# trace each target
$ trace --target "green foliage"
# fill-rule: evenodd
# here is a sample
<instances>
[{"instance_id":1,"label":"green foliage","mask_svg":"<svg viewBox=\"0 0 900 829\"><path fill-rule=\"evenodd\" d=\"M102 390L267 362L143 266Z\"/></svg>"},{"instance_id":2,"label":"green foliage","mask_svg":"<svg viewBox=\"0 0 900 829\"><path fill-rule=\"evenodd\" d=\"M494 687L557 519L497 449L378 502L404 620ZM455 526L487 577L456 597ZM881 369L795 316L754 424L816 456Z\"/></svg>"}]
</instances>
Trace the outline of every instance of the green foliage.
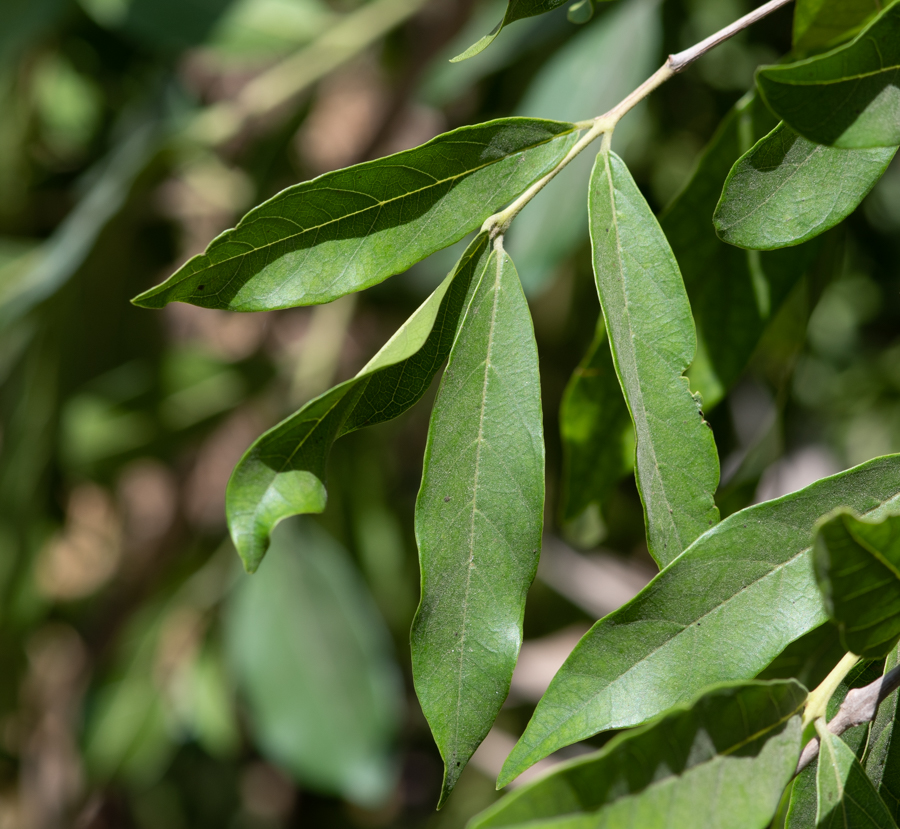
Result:
<instances>
[{"instance_id":1,"label":"green foliage","mask_svg":"<svg viewBox=\"0 0 900 829\"><path fill-rule=\"evenodd\" d=\"M708 827L712 829L765 827L776 810L780 792L793 775L799 754L801 729L799 714L808 692L793 680L729 685L713 688L688 707L678 708L648 726L621 735L600 752L570 762L553 773L510 794L470 825L470 829L496 829L521 826L662 827Z\"/></svg>"},{"instance_id":2,"label":"green foliage","mask_svg":"<svg viewBox=\"0 0 900 829\"><path fill-rule=\"evenodd\" d=\"M790 64L765 68L758 73L757 82L768 106L794 130L811 141L847 149L861 149L879 147L896 147L900 142L900 6L892 5L885 10L849 44L825 55Z\"/></svg>"},{"instance_id":3,"label":"green foliage","mask_svg":"<svg viewBox=\"0 0 900 829\"><path fill-rule=\"evenodd\" d=\"M900 749L895 732L897 723L898 697L894 694L882 704L872 724L865 759L865 769L896 823L900 819ZM884 669L885 675L897 667L900 650L896 649L886 659Z\"/></svg>"},{"instance_id":4,"label":"green foliage","mask_svg":"<svg viewBox=\"0 0 900 829\"><path fill-rule=\"evenodd\" d=\"M690 308L677 264L659 225L622 162L616 155L600 154L590 184L589 207L597 288L609 332L613 360L636 430L636 476L645 512L649 551L662 568L668 564L719 519L713 496L719 478L718 459L713 436L683 374L694 357L696 342Z\"/></svg>"},{"instance_id":5,"label":"green foliage","mask_svg":"<svg viewBox=\"0 0 900 829\"><path fill-rule=\"evenodd\" d=\"M881 514L900 496L900 456L874 461L817 483L797 493L748 508L729 517L698 539L628 604L596 623L578 644L549 687L519 743L507 760L499 781L503 785L553 751L606 730L638 725L677 704L685 704L707 685L756 676L792 641L826 621L812 572L812 548L815 524L832 505L854 505L859 512Z\"/></svg>"},{"instance_id":6,"label":"green foliage","mask_svg":"<svg viewBox=\"0 0 900 829\"><path fill-rule=\"evenodd\" d=\"M537 350L528 309L514 265L502 247L496 247L480 270L459 337L454 344L434 407L416 511L416 532L420 555L422 594L411 635L414 679L418 696L446 765L441 801L446 798L474 751L487 734L506 697L521 643L525 598L537 568L544 510L544 451Z\"/></svg>"},{"instance_id":7,"label":"green foliage","mask_svg":"<svg viewBox=\"0 0 900 829\"><path fill-rule=\"evenodd\" d=\"M793 34L794 49L801 52L819 51L845 39L859 29L883 7L879 0L797 0L795 7Z\"/></svg>"},{"instance_id":8,"label":"green foliage","mask_svg":"<svg viewBox=\"0 0 900 829\"><path fill-rule=\"evenodd\" d=\"M887 517L878 522L860 520L849 511L842 511L823 522L818 529L814 557L817 578L830 617L839 627L842 641L847 650L865 658L885 657L900 637L900 517Z\"/></svg>"},{"instance_id":9,"label":"green foliage","mask_svg":"<svg viewBox=\"0 0 900 829\"><path fill-rule=\"evenodd\" d=\"M236 228L219 236L202 255L195 256L165 282L134 299L137 305L157 309L172 301L189 302L203 307L245 311L258 311L324 303L374 285L463 238L499 208L558 163L574 141L572 124L528 119L503 119L445 134L418 148L329 174L289 188L249 213Z\"/></svg>"},{"instance_id":10,"label":"green foliage","mask_svg":"<svg viewBox=\"0 0 900 829\"><path fill-rule=\"evenodd\" d=\"M728 176L715 215L715 228L720 238L730 244L752 250L772 250L802 243L814 238L843 221L860 203L884 173L896 152L896 148L845 151L814 143L797 134L782 122L737 161Z\"/></svg>"}]
</instances>

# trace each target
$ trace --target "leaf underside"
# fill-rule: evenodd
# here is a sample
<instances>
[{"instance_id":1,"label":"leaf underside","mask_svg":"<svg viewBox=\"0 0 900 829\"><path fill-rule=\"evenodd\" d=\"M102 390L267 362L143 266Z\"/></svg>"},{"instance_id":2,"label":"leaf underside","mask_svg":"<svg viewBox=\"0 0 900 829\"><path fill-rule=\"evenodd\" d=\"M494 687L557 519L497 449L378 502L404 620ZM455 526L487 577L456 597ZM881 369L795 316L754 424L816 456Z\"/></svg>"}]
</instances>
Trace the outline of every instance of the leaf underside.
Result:
<instances>
[{"instance_id":1,"label":"leaf underside","mask_svg":"<svg viewBox=\"0 0 900 829\"><path fill-rule=\"evenodd\" d=\"M477 277L478 281L454 346L434 405L415 520L420 561L422 594L411 635L413 673L416 692L446 766L441 801L445 800L472 754L486 735L506 697L521 643L525 597L536 571L540 551L544 496L544 451L537 351L529 310L512 262L502 249L493 252Z\"/></svg>"},{"instance_id":2,"label":"leaf underside","mask_svg":"<svg viewBox=\"0 0 900 829\"><path fill-rule=\"evenodd\" d=\"M880 11L882 7L881 0L796 0L793 30L793 44L796 51L805 52L827 48L851 36L865 25L867 21Z\"/></svg>"},{"instance_id":3,"label":"leaf underside","mask_svg":"<svg viewBox=\"0 0 900 829\"><path fill-rule=\"evenodd\" d=\"M451 62L459 62L473 57L481 52L489 46L506 26L516 21L552 11L564 4L568 0L509 0L503 19L494 28L491 32L483 37L459 55L451 59Z\"/></svg>"},{"instance_id":4,"label":"leaf underside","mask_svg":"<svg viewBox=\"0 0 900 829\"><path fill-rule=\"evenodd\" d=\"M796 493L734 513L696 541L630 602L597 623L581 640L551 683L525 732L500 773L501 786L553 751L603 731L640 724L670 707L685 702L711 683L752 679L791 643L827 620L811 567L815 523L829 510L845 505L874 517L890 512L900 498L900 455L881 458L816 483Z\"/></svg>"}]
</instances>

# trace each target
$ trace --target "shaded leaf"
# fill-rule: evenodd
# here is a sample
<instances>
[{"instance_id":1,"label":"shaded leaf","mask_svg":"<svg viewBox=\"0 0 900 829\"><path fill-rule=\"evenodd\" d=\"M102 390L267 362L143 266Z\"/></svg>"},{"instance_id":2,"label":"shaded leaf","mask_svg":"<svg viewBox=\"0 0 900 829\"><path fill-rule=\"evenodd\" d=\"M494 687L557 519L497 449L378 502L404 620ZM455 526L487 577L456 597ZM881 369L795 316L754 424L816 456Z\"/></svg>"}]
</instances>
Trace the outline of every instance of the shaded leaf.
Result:
<instances>
[{"instance_id":1,"label":"shaded leaf","mask_svg":"<svg viewBox=\"0 0 900 829\"><path fill-rule=\"evenodd\" d=\"M248 571L255 571L266 552L270 532L279 521L291 515L323 512L326 503L325 468L332 443L343 434L392 419L407 410L422 397L450 350L474 274L482 272L489 248L486 235L480 234L469 246L454 270L357 376L314 399L290 417L266 432L249 448L233 472L226 493L226 509L232 537Z\"/></svg>"},{"instance_id":2,"label":"shaded leaf","mask_svg":"<svg viewBox=\"0 0 900 829\"><path fill-rule=\"evenodd\" d=\"M720 518L713 497L719 478L719 466L713 435L683 374L694 358L696 338L689 304L678 267L662 231L623 162L614 154L599 154L590 183L589 210L596 282L609 334L614 364L636 429L636 478L645 511L649 552L662 567L669 563Z\"/></svg>"},{"instance_id":3,"label":"shaded leaf","mask_svg":"<svg viewBox=\"0 0 900 829\"><path fill-rule=\"evenodd\" d=\"M30 47L32 43L54 27L63 14L72 4L71 0L6 0L0 7L0 65L14 59L23 51Z\"/></svg>"},{"instance_id":4,"label":"shaded leaf","mask_svg":"<svg viewBox=\"0 0 900 829\"><path fill-rule=\"evenodd\" d=\"M757 73L757 84L769 107L793 129L811 141L848 149L860 149L878 147L896 147L900 142L900 4L888 8L849 44L824 55L794 63L767 67Z\"/></svg>"},{"instance_id":5,"label":"shaded leaf","mask_svg":"<svg viewBox=\"0 0 900 829\"><path fill-rule=\"evenodd\" d=\"M795 50L803 52L815 50L820 50L852 35L882 8L881 0L796 0L793 29L793 42Z\"/></svg>"},{"instance_id":6,"label":"shaded leaf","mask_svg":"<svg viewBox=\"0 0 900 829\"><path fill-rule=\"evenodd\" d=\"M752 829L766 826L777 808L781 792L794 772L801 748L801 710L808 693L800 684L790 680L723 686L710 690L688 707L672 711L653 724L619 736L600 752L568 763L543 778L508 795L470 824L470 829L495 829L518 826L570 826L565 817L589 814L591 819L577 826L685 829ZM562 819L559 823L548 820L534 824L530 823L553 817Z\"/></svg>"},{"instance_id":7,"label":"shaded leaf","mask_svg":"<svg viewBox=\"0 0 900 829\"><path fill-rule=\"evenodd\" d=\"M865 763L865 771L888 808L895 822L900 822L900 733L896 732L898 721L898 702L900 695L893 693L880 705L876 718L872 723ZM900 664L900 646L890 653L884 665L884 675Z\"/></svg>"},{"instance_id":8,"label":"shaded leaf","mask_svg":"<svg viewBox=\"0 0 900 829\"><path fill-rule=\"evenodd\" d=\"M838 224L854 210L883 174L896 152L896 148L847 151L812 143L782 123L737 161L728 176L713 220L719 237L730 244L749 249L768 250L795 245L813 238Z\"/></svg>"},{"instance_id":9,"label":"shaded leaf","mask_svg":"<svg viewBox=\"0 0 900 829\"><path fill-rule=\"evenodd\" d=\"M683 704L709 684L753 678L793 641L823 623L827 617L815 587L811 558L815 524L822 514L839 505L849 505L861 512L889 511L900 498L900 455L881 458L816 483L796 493L734 513L707 532L626 605L595 624L570 655L539 704L526 731L506 763L500 777L501 786L552 751L603 731L640 724L674 705Z\"/></svg>"},{"instance_id":10,"label":"shaded leaf","mask_svg":"<svg viewBox=\"0 0 900 829\"><path fill-rule=\"evenodd\" d=\"M417 148L331 173L288 188L248 213L234 229L224 232L211 243L204 254L193 257L169 279L133 300L139 306L159 308L174 300L206 307L245 311L265 310L323 303L376 284L464 237L560 161L575 140L573 124L511 117L445 133Z\"/></svg>"},{"instance_id":11,"label":"shaded leaf","mask_svg":"<svg viewBox=\"0 0 900 829\"><path fill-rule=\"evenodd\" d=\"M895 823L852 750L842 740L827 729L823 720L818 720L817 726L820 742L816 781L817 795L817 826L839 829L855 829L859 827L872 827L876 829L897 829Z\"/></svg>"},{"instance_id":12,"label":"shaded leaf","mask_svg":"<svg viewBox=\"0 0 900 829\"><path fill-rule=\"evenodd\" d=\"M823 522L818 528L814 557L817 579L829 615L839 628L842 642L847 650L865 658L885 657L900 637L900 517L886 517L877 523L861 520L848 511L841 511Z\"/></svg>"},{"instance_id":13,"label":"shaded leaf","mask_svg":"<svg viewBox=\"0 0 900 829\"><path fill-rule=\"evenodd\" d=\"M568 383L560 408L560 429L563 448L562 491L560 499L560 513L564 525L574 522L589 509L599 509L620 479L633 469L633 427L614 367L605 327L601 315L594 339L586 355Z\"/></svg>"},{"instance_id":14,"label":"shaded leaf","mask_svg":"<svg viewBox=\"0 0 900 829\"><path fill-rule=\"evenodd\" d=\"M391 757L391 745L399 720L400 678L390 652L389 636L371 598L345 551L310 519L286 523L274 537L272 554L256 577L241 579L225 610L226 647L231 668L246 702L255 743L266 757L288 771L302 784L370 807L384 801L394 782L395 770Z\"/></svg>"},{"instance_id":15,"label":"shaded leaf","mask_svg":"<svg viewBox=\"0 0 900 829\"><path fill-rule=\"evenodd\" d=\"M755 94L741 100L724 120L707 147L689 183L659 219L680 267L697 329L698 350L689 372L691 386L700 393L706 410L718 403L743 371L764 331L810 263L815 250L810 245L781 251L760 253L741 250L719 239L711 222L727 176L734 162L775 125L774 119Z\"/></svg>"},{"instance_id":16,"label":"shaded leaf","mask_svg":"<svg viewBox=\"0 0 900 829\"><path fill-rule=\"evenodd\" d=\"M412 659L416 692L445 764L442 804L476 748L485 737L507 695L521 642L525 597L536 571L541 540L544 494L544 452L537 351L529 311L512 262L500 247L492 253L475 289L444 375L432 415L415 521L421 568L422 597L412 629Z\"/></svg>"},{"instance_id":17,"label":"shaded leaf","mask_svg":"<svg viewBox=\"0 0 900 829\"><path fill-rule=\"evenodd\" d=\"M569 21L577 25L582 25L590 21L594 14L593 0L575 0L569 8L567 13L567 17Z\"/></svg>"}]
</instances>

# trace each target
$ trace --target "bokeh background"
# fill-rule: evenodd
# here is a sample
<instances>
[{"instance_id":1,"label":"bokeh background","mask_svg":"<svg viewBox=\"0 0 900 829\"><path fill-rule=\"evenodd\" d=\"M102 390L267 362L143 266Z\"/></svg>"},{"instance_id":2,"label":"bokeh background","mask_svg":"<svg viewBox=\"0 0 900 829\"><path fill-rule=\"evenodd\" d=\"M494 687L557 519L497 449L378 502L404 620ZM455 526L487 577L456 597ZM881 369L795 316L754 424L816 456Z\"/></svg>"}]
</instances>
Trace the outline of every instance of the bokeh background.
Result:
<instances>
[{"instance_id":1,"label":"bokeh background","mask_svg":"<svg viewBox=\"0 0 900 829\"><path fill-rule=\"evenodd\" d=\"M244 576L226 534L222 497L231 468L258 433L362 366L450 269L458 250L447 251L363 294L314 308L242 316L176 304L156 313L132 307L128 299L161 280L259 201L319 173L413 146L456 126L513 114L577 120L601 114L665 59L749 10L750 0L624 0L597 4L594 20L576 27L564 9L510 26L484 54L460 65L447 62L501 19L503 0L2 0L0 18L0 829L91 828L457 827L496 798L492 779L557 667L590 623L632 596L652 575L634 483L625 478L604 510L605 526L559 528L559 407L564 387L590 341L599 311L590 273L586 209L587 152L520 216L507 241L531 300L540 350L548 452L547 534L542 565L526 610L526 643L507 706L444 811L434 812L442 767L412 690L407 636L419 593L413 517L432 394L398 421L343 438L332 453L326 514L283 524L258 575ZM900 447L900 168L896 164L856 213L826 240L827 252L779 310L739 384L708 414L722 455L722 511L726 513ZM754 68L789 51L792 13L787 8L706 57L625 118L613 139L655 210L675 197L723 115L751 85Z\"/></svg>"}]
</instances>

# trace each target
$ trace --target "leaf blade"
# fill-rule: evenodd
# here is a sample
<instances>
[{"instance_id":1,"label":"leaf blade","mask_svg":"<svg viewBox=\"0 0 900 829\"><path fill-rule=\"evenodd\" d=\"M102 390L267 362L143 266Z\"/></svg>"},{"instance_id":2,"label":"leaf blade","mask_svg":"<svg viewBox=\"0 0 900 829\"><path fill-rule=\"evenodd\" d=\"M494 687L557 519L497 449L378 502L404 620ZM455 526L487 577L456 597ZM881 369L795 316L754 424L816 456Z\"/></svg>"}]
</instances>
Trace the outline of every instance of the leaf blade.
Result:
<instances>
[{"instance_id":1,"label":"leaf blade","mask_svg":"<svg viewBox=\"0 0 900 829\"><path fill-rule=\"evenodd\" d=\"M636 444L636 478L646 514L648 549L659 564L665 566L719 519L713 496L719 480L719 465L713 436L683 375L694 358L696 339L690 307L677 264L660 227L622 161L613 154L599 154L590 185L590 220L596 282L609 333L614 363L635 426Z\"/></svg>"},{"instance_id":2,"label":"leaf blade","mask_svg":"<svg viewBox=\"0 0 900 829\"><path fill-rule=\"evenodd\" d=\"M265 554L271 532L280 521L292 515L322 512L326 503L325 468L331 445L343 434L396 417L420 399L449 352L471 283L488 249L487 237L481 233L470 245L451 274L390 341L357 376L318 397L261 436L247 451L233 472L226 493L226 512L233 541L249 572L255 571Z\"/></svg>"},{"instance_id":3,"label":"leaf blade","mask_svg":"<svg viewBox=\"0 0 900 829\"><path fill-rule=\"evenodd\" d=\"M831 507L849 504L862 513L890 512L900 501L900 455L876 460L818 482L799 492L734 513L700 538L629 603L595 624L573 651L547 690L524 734L506 762L498 782L503 786L526 768L561 747L609 729L636 726L673 705L682 703L711 683L749 679L764 669L790 642L822 624L827 618L815 586L811 555L816 521Z\"/></svg>"},{"instance_id":4,"label":"leaf blade","mask_svg":"<svg viewBox=\"0 0 900 829\"><path fill-rule=\"evenodd\" d=\"M505 27L515 21L553 11L568 0L509 0L503 19L496 25L492 31L483 37L459 55L450 60L454 63L464 61L479 54L491 44Z\"/></svg>"},{"instance_id":5,"label":"leaf blade","mask_svg":"<svg viewBox=\"0 0 900 829\"><path fill-rule=\"evenodd\" d=\"M248 213L236 227L215 238L204 253L193 258L164 282L132 300L142 307L158 308L176 300L207 307L243 311L258 311L324 303L378 283L464 237L562 159L574 140L575 125L535 119L509 118L448 132L417 148L327 174L290 187Z\"/></svg>"},{"instance_id":6,"label":"leaf blade","mask_svg":"<svg viewBox=\"0 0 900 829\"><path fill-rule=\"evenodd\" d=\"M880 11L879 0L798 0L795 7L793 30L793 43L795 50L802 51L818 50L830 46L839 40L853 35L872 17Z\"/></svg>"},{"instance_id":7,"label":"leaf blade","mask_svg":"<svg viewBox=\"0 0 900 829\"><path fill-rule=\"evenodd\" d=\"M422 578L422 595L411 635L414 681L417 694L445 763L443 803L475 749L487 733L508 692L521 641L525 595L536 572L543 518L544 454L537 352L528 308L513 263L501 248L490 255L471 300L434 405L415 520Z\"/></svg>"},{"instance_id":8,"label":"leaf blade","mask_svg":"<svg viewBox=\"0 0 900 829\"><path fill-rule=\"evenodd\" d=\"M900 821L900 738L900 734L895 733L898 721L898 694L894 693L880 705L876 718L872 723L869 741L865 759L865 770L895 821ZM887 657L884 668L885 675L900 663L900 646Z\"/></svg>"}]
</instances>

